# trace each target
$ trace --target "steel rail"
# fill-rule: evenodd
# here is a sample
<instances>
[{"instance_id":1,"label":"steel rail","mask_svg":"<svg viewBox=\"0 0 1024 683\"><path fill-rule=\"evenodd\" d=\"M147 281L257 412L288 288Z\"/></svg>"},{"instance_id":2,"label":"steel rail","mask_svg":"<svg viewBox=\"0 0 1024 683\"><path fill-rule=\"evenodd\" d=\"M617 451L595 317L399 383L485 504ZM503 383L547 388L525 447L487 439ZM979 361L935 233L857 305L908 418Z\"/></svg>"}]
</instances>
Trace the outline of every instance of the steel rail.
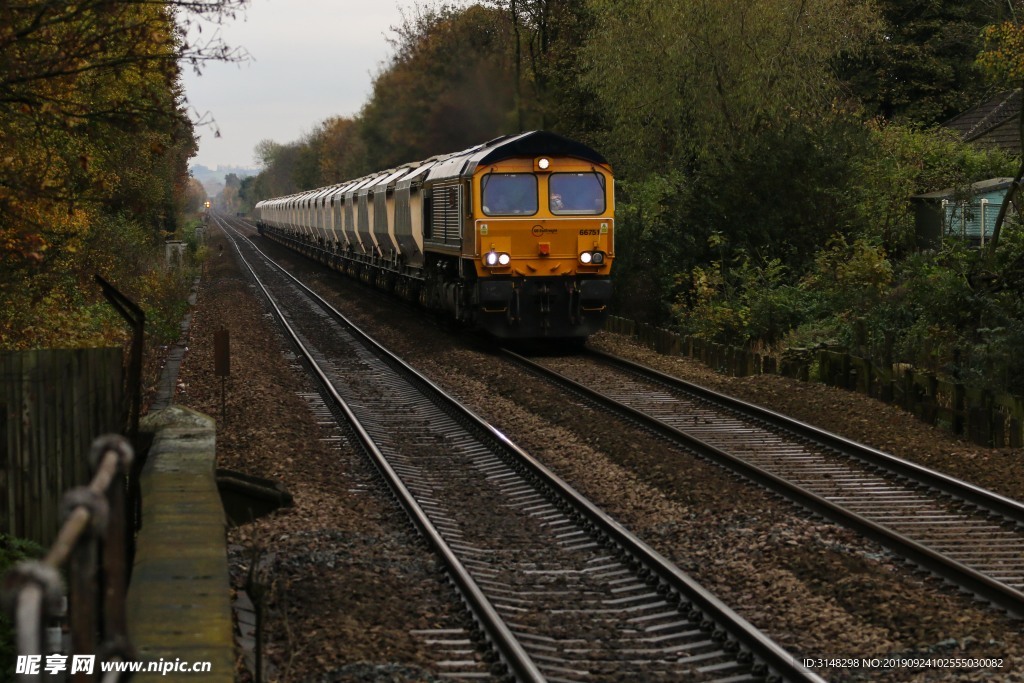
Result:
<instances>
[{"instance_id":1,"label":"steel rail","mask_svg":"<svg viewBox=\"0 0 1024 683\"><path fill-rule=\"evenodd\" d=\"M534 372L568 389L693 450L699 454L748 478L832 521L852 529L942 577L947 579L1019 617L1024 617L1024 593L1013 588L882 525L844 508L807 489L742 459L632 407L628 406L507 349L501 352ZM763 409L758 409L757 419L796 424L801 428L801 436L829 433ZM695 386L703 397L713 402L719 394L643 367L647 374L673 386ZM948 486L957 480L902 460L908 467L900 468L901 476L912 478L911 473L920 468ZM831 435L830 447L843 450L857 446L869 451L873 450L835 435ZM1011 510L1021 506L1015 501L991 494ZM725 396L730 406L738 404L752 409L756 407ZM965 484L976 495L985 490ZM870 464L884 468L884 459ZM590 352L603 357L609 356L600 352ZM628 361L617 359L621 363L632 366ZM875 451L881 457L887 454Z\"/></svg>"},{"instance_id":2,"label":"steel rail","mask_svg":"<svg viewBox=\"0 0 1024 683\"><path fill-rule=\"evenodd\" d=\"M757 660L763 664L762 673L770 680L781 678L788 681L823 683L823 679L801 665L794 656L782 648L663 556L602 511L536 459L514 443L503 433L363 332L322 298L281 267L273 264L349 327L351 332L373 347L393 365L412 378L446 407L449 412L471 422L474 427L502 444L524 468L551 488L580 515L635 559L652 569L660 590L667 592L674 591L679 597L680 605L698 609L707 617L719 625ZM410 499L408 509L415 509L438 542L444 543L416 502ZM317 371L334 400L341 400L330 386L323 374ZM387 468L402 491L408 493L394 472ZM346 405L345 414L348 419L356 420ZM370 439L360 427L360 439ZM371 444L372 450L383 460L383 455ZM502 623L501 628L514 640L513 636ZM275 305L277 317L284 318ZM489 606L486 599L481 593L480 598ZM472 582L467 573L466 580Z\"/></svg>"},{"instance_id":3,"label":"steel rail","mask_svg":"<svg viewBox=\"0 0 1024 683\"><path fill-rule=\"evenodd\" d=\"M368 432L344 399L334 388L327 376L314 360L311 353L301 341L266 287L231 236L226 221L216 217L225 232L291 340L316 376L321 386L345 417L360 443L394 492L410 518L445 564L454 582L461 592L469 608L516 679L525 682L541 683L546 680L464 566L459 560L389 463ZM376 343L327 302L264 254L257 246L251 245L270 264L286 275L323 306L331 311L354 333L380 348Z\"/></svg>"},{"instance_id":4,"label":"steel rail","mask_svg":"<svg viewBox=\"0 0 1024 683\"><path fill-rule=\"evenodd\" d=\"M1014 500L931 469L870 447L773 411L671 376L611 354L596 350L587 350L591 354L609 364L615 365L675 388L679 388L712 402L725 406L746 416L780 426L827 447L852 455L866 462L920 483L940 490L1014 521L1024 527L1024 503Z\"/></svg>"}]
</instances>

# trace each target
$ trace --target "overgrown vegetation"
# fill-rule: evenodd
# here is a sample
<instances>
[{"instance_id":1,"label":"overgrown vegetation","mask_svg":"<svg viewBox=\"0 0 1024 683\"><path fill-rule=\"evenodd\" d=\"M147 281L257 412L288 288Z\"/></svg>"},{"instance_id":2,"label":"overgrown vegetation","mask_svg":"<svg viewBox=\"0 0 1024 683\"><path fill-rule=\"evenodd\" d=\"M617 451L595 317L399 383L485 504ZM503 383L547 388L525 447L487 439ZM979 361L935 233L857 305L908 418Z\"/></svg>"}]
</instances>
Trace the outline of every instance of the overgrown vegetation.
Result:
<instances>
[{"instance_id":1,"label":"overgrown vegetation","mask_svg":"<svg viewBox=\"0 0 1024 683\"><path fill-rule=\"evenodd\" d=\"M921 250L910 197L947 188L962 190L982 179L1015 175L1016 159L967 146L940 123L982 101L997 88L1018 87L1024 68L1024 33L1017 19L1024 4L976 0L951 6L894 0L797 3L762 0L737 5L723 0L483 0L468 7L424 3L394 30L394 56L377 77L372 95L358 117L328 120L305 139L287 144L264 141L258 150L265 170L242 184L239 194L250 206L259 199L327 184L393 164L470 146L500 134L544 127L591 143L609 157L617 173L616 309L638 319L715 340L779 351L789 346L836 345L870 356L879 363L905 362L955 375L973 384L1004 388L1024 377L1024 363L1010 351L1024 344L1024 257L1019 222L1012 211L1001 239L983 252L951 239Z\"/></svg>"},{"instance_id":2,"label":"overgrown vegetation","mask_svg":"<svg viewBox=\"0 0 1024 683\"><path fill-rule=\"evenodd\" d=\"M207 60L236 59L239 55L218 42L188 45L183 27L190 21L225 19L244 4L244 0L185 0L142 4L133 0L89 0L64 4L31 0L0 5L0 181L0 348L9 349L61 346L95 346L121 343L127 328L101 296L92 276L99 273L145 309L154 343L174 333L189 279L183 272L164 267L164 238L175 234L184 215L199 209L194 185L188 177L187 161L197 147L179 81L180 64L198 67Z\"/></svg>"}]
</instances>

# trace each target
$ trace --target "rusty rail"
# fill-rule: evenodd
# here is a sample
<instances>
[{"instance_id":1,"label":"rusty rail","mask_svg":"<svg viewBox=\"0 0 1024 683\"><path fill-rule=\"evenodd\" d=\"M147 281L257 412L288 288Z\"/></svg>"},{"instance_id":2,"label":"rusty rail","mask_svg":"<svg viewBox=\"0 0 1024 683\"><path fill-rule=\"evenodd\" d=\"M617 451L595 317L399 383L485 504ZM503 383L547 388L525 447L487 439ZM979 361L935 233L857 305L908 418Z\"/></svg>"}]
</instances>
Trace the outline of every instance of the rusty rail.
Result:
<instances>
[{"instance_id":1,"label":"rusty rail","mask_svg":"<svg viewBox=\"0 0 1024 683\"><path fill-rule=\"evenodd\" d=\"M42 656L42 665L47 662L45 631L47 622L58 617L62 606L63 588L60 570L67 565L68 585L68 616L72 655L94 656L92 671L72 671L73 658L69 655L62 664L73 683L102 680L100 662L134 660L133 649L128 639L125 608L129 565L128 551L131 528L128 523L128 507L126 501L127 478L134 455L131 444L121 435L108 435L95 439L89 456L94 475L89 485L68 490L62 502L63 523L50 549L42 560L22 562L9 572L4 580L4 601L15 625L17 654L23 656ZM17 683L39 683L52 678L41 664L36 672L17 673ZM102 679L105 683L124 679L125 674L109 673Z\"/></svg>"}]
</instances>

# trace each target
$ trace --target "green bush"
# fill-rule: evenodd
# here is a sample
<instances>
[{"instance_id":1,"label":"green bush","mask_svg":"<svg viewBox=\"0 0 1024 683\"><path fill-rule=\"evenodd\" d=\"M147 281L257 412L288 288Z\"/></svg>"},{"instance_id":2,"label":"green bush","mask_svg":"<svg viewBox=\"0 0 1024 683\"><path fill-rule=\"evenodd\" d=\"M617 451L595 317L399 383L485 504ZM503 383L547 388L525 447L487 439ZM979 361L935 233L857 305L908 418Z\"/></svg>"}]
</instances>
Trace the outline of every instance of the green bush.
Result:
<instances>
[{"instance_id":1,"label":"green bush","mask_svg":"<svg viewBox=\"0 0 1024 683\"><path fill-rule=\"evenodd\" d=\"M754 257L742 252L727 265L718 259L706 267L697 266L692 270L689 290L677 299L673 311L677 327L685 333L724 343L741 343L760 347L773 345L811 318L819 305L817 291L802 288L792 281L790 271L779 258ZM725 237L716 233L709 241L713 249L725 248Z\"/></svg>"}]
</instances>

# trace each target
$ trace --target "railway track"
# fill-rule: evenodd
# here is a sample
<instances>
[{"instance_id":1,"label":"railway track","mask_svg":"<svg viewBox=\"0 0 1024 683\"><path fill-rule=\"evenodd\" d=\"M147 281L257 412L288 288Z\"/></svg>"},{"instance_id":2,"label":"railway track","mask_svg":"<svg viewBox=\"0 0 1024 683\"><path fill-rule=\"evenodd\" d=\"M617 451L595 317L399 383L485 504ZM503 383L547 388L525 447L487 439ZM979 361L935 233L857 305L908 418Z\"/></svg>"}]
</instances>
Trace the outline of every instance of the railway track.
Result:
<instances>
[{"instance_id":1,"label":"railway track","mask_svg":"<svg viewBox=\"0 0 1024 683\"><path fill-rule=\"evenodd\" d=\"M838 523L858 531L912 561L1018 617L1024 616L1024 504L761 408L748 404L599 351L580 356L526 358L506 349L509 358L562 387L641 424Z\"/></svg>"},{"instance_id":2,"label":"railway track","mask_svg":"<svg viewBox=\"0 0 1024 683\"><path fill-rule=\"evenodd\" d=\"M589 502L501 434L364 335L335 310L267 261L246 238L231 237L289 334L316 373L327 394L440 558L479 626L478 641L487 641L492 649L484 670L497 677L525 681L704 680L746 681L767 680L817 681L821 680L669 562ZM480 676L480 668L461 673Z\"/></svg>"}]
</instances>

